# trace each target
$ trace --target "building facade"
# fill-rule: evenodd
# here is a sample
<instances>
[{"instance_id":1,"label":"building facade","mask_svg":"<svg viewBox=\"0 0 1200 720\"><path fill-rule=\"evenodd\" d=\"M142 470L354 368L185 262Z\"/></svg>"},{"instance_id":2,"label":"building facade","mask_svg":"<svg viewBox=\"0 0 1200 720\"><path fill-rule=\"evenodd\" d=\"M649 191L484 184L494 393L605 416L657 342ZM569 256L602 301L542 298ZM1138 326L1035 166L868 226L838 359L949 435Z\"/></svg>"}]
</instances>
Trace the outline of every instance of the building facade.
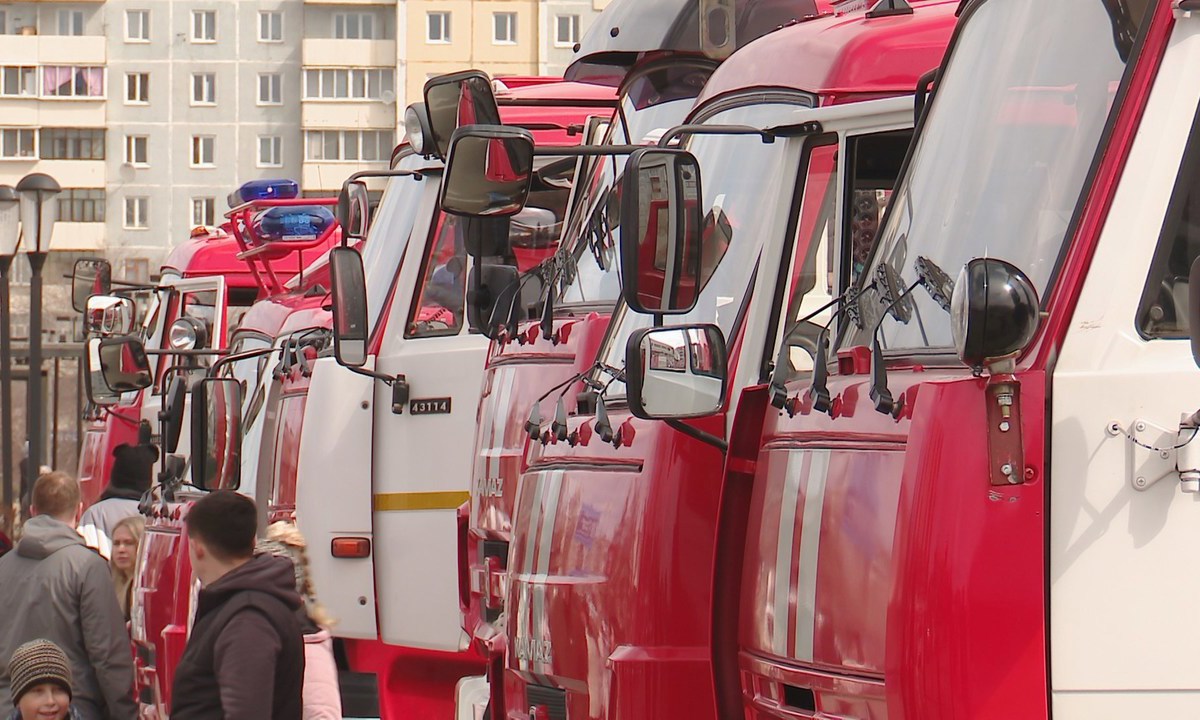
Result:
<instances>
[{"instance_id":1,"label":"building facade","mask_svg":"<svg viewBox=\"0 0 1200 720\"><path fill-rule=\"evenodd\" d=\"M64 262L77 254L109 256L118 275L129 280L149 280L170 251L195 226L221 223L229 191L247 180L271 177L295 177L309 196L336 193L347 176L359 170L384 168L402 132L404 107L420 99L423 82L435 75L475 67L495 75L560 75L570 61L573 45L608 0L257 0L144 0L0 2L0 183L13 185L30 172L46 172L63 186L53 246ZM15 280L23 281L24 262L14 264Z\"/></svg>"}]
</instances>

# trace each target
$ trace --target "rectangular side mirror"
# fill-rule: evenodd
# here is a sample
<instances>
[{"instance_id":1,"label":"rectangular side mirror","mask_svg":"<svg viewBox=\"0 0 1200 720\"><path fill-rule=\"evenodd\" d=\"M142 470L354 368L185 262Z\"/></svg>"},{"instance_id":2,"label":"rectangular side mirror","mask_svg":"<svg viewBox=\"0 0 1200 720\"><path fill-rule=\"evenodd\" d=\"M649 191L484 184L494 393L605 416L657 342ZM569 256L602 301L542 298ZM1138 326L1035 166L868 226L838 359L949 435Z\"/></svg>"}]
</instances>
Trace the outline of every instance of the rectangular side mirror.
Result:
<instances>
[{"instance_id":1,"label":"rectangular side mirror","mask_svg":"<svg viewBox=\"0 0 1200 720\"><path fill-rule=\"evenodd\" d=\"M711 324L650 328L637 331L628 339L626 351L626 373L627 395L631 411L635 416L646 419L681 419L708 416L724 408L727 380L727 352L722 330Z\"/></svg>"},{"instance_id":2,"label":"rectangular side mirror","mask_svg":"<svg viewBox=\"0 0 1200 720\"><path fill-rule=\"evenodd\" d=\"M85 372L84 379L86 394L90 402L98 406L108 407L118 404L121 394L113 391L106 383L101 367L99 351L101 338L96 337L87 339L85 344L84 355Z\"/></svg>"},{"instance_id":3,"label":"rectangular side mirror","mask_svg":"<svg viewBox=\"0 0 1200 720\"><path fill-rule=\"evenodd\" d=\"M639 149L630 156L622 182L620 199L622 294L629 307L639 313L666 315L688 313L696 304L701 284L701 246L704 221L700 205L702 195L698 160L688 151L655 147Z\"/></svg>"},{"instance_id":4,"label":"rectangular side mirror","mask_svg":"<svg viewBox=\"0 0 1200 720\"><path fill-rule=\"evenodd\" d=\"M112 392L121 393L141 390L151 386L153 380L144 346L139 338L127 335L100 339L97 348L97 357L104 382Z\"/></svg>"},{"instance_id":5,"label":"rectangular side mirror","mask_svg":"<svg viewBox=\"0 0 1200 720\"><path fill-rule=\"evenodd\" d=\"M534 142L531 132L519 128L471 125L454 131L449 147L446 172L439 199L442 210L451 215L474 217L504 217L518 214L526 203L533 181Z\"/></svg>"},{"instance_id":6,"label":"rectangular side mirror","mask_svg":"<svg viewBox=\"0 0 1200 720\"><path fill-rule=\"evenodd\" d=\"M366 362L369 335L364 265L361 256L356 249L345 247L334 247L330 253L331 286L335 358L338 363L347 367L362 367Z\"/></svg>"},{"instance_id":7,"label":"rectangular side mirror","mask_svg":"<svg viewBox=\"0 0 1200 720\"><path fill-rule=\"evenodd\" d=\"M88 298L93 295L107 295L111 293L112 282L111 265L107 260L99 259L79 259L74 264L72 276L72 306L75 311L82 313L86 311Z\"/></svg>"},{"instance_id":8,"label":"rectangular side mirror","mask_svg":"<svg viewBox=\"0 0 1200 720\"><path fill-rule=\"evenodd\" d=\"M346 181L339 195L337 218L342 231L343 242L364 239L367 235L369 224L369 196L365 181Z\"/></svg>"},{"instance_id":9,"label":"rectangular side mirror","mask_svg":"<svg viewBox=\"0 0 1200 720\"><path fill-rule=\"evenodd\" d=\"M1189 275L1189 295L1188 299L1189 319L1189 328L1193 358L1195 363L1200 367L1200 257L1192 264Z\"/></svg>"},{"instance_id":10,"label":"rectangular side mirror","mask_svg":"<svg viewBox=\"0 0 1200 720\"><path fill-rule=\"evenodd\" d=\"M501 121L491 79L485 72L475 70L437 76L427 81L423 89L423 93L431 138L430 144L440 158L448 158L451 137L458 128L470 125L500 125Z\"/></svg>"},{"instance_id":11,"label":"rectangular side mirror","mask_svg":"<svg viewBox=\"0 0 1200 720\"><path fill-rule=\"evenodd\" d=\"M232 378L205 378L193 387L191 427L191 470L192 484L203 490L229 489L236 490L240 484L242 432L241 422L242 390L240 381Z\"/></svg>"},{"instance_id":12,"label":"rectangular side mirror","mask_svg":"<svg viewBox=\"0 0 1200 720\"><path fill-rule=\"evenodd\" d=\"M94 295L86 299L86 310L84 314L84 326L85 332L102 336L127 335L133 332L135 321L136 307L130 298L107 295Z\"/></svg>"}]
</instances>

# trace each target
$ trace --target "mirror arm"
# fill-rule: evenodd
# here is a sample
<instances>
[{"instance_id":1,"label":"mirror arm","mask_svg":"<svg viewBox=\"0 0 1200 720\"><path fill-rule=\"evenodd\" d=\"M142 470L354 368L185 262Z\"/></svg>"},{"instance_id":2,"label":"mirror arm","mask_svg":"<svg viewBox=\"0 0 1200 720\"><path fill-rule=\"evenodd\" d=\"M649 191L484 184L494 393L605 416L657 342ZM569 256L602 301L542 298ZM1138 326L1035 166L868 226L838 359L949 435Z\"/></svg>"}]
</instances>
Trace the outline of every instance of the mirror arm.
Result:
<instances>
[{"instance_id":1,"label":"mirror arm","mask_svg":"<svg viewBox=\"0 0 1200 720\"><path fill-rule=\"evenodd\" d=\"M385 374L359 367L342 366L354 373L380 381L386 385L391 386L396 382L399 376L394 377Z\"/></svg>"},{"instance_id":2,"label":"mirror arm","mask_svg":"<svg viewBox=\"0 0 1200 720\"><path fill-rule=\"evenodd\" d=\"M534 147L534 157L600 157L629 155L636 151L645 147L641 145L598 145L594 146L546 146Z\"/></svg>"},{"instance_id":3,"label":"mirror arm","mask_svg":"<svg viewBox=\"0 0 1200 720\"><path fill-rule=\"evenodd\" d=\"M272 354L279 351L281 349L272 347L270 348L262 348L235 354L231 354L227 351L223 351L223 356L214 363L209 373L210 377L215 377L219 371L224 365L235 363L241 360L254 358Z\"/></svg>"},{"instance_id":4,"label":"mirror arm","mask_svg":"<svg viewBox=\"0 0 1200 720\"><path fill-rule=\"evenodd\" d=\"M721 438L696 428L682 421L674 419L665 419L664 422L670 427L686 435L717 449L723 454L727 453L728 449L728 442Z\"/></svg>"},{"instance_id":5,"label":"mirror arm","mask_svg":"<svg viewBox=\"0 0 1200 720\"><path fill-rule=\"evenodd\" d=\"M770 131L746 125L717 125L695 124L683 124L670 129L661 137L657 143L659 147L669 147L670 143L684 135L758 135L764 144L771 144L775 142L776 135Z\"/></svg>"},{"instance_id":6,"label":"mirror arm","mask_svg":"<svg viewBox=\"0 0 1200 720\"><path fill-rule=\"evenodd\" d=\"M229 356L230 352L226 349L203 349L181 350L153 349L145 349L145 354L149 356L176 356L188 358L217 356L220 357Z\"/></svg>"}]
</instances>

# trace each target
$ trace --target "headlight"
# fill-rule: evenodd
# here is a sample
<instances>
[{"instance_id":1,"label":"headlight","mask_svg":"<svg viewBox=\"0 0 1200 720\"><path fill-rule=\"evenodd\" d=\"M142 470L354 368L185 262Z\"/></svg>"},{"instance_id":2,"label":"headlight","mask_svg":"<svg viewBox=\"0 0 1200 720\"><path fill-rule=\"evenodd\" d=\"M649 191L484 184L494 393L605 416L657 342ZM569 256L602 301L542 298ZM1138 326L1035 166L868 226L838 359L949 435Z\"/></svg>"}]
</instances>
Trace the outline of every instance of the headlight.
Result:
<instances>
[{"instance_id":1,"label":"headlight","mask_svg":"<svg viewBox=\"0 0 1200 720\"><path fill-rule=\"evenodd\" d=\"M425 130L425 120L422 116L424 109L424 103L416 103L406 108L404 119L405 123L406 139L417 154L423 156L428 155L426 144L428 136Z\"/></svg>"},{"instance_id":2,"label":"headlight","mask_svg":"<svg viewBox=\"0 0 1200 720\"><path fill-rule=\"evenodd\" d=\"M190 350L203 348L207 340L207 327L203 322L195 318L183 317L175 321L168 330L168 345L175 350Z\"/></svg>"}]
</instances>

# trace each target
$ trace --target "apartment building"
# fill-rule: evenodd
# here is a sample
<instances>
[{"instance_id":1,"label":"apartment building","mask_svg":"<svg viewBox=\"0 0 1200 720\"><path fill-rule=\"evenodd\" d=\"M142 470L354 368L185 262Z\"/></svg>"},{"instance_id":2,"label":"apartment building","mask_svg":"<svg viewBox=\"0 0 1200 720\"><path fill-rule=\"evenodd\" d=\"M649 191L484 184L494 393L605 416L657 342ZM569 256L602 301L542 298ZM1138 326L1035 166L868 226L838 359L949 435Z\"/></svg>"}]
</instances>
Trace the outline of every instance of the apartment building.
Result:
<instances>
[{"instance_id":1,"label":"apartment building","mask_svg":"<svg viewBox=\"0 0 1200 720\"><path fill-rule=\"evenodd\" d=\"M401 133L404 107L420 99L422 85L431 76L475 66L494 75L560 74L571 60L572 46L608 0L69 0L0 1L0 184L14 184L29 172L46 172L64 187L53 244L56 269L80 254L108 256L119 275L132 280L148 280L170 251L194 226L220 224L229 190L247 180L270 177L297 177L308 196L335 193L349 173L384 168ZM16 281L24 280L25 263L14 267Z\"/></svg>"}]
</instances>

